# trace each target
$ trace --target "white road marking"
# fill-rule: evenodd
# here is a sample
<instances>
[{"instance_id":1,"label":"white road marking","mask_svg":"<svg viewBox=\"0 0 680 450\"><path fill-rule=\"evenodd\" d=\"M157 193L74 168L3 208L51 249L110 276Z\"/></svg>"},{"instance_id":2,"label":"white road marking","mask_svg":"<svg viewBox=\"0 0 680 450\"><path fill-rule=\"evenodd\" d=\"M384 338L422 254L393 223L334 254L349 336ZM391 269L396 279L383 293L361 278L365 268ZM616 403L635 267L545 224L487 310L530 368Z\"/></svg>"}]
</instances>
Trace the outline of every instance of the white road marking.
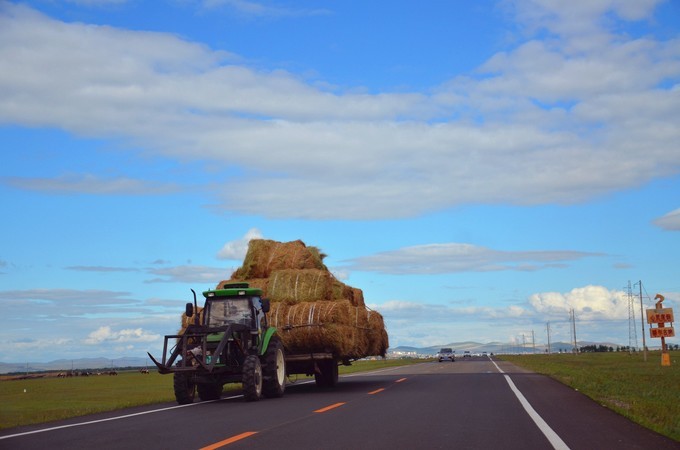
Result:
<instances>
[{"instance_id":1,"label":"white road marking","mask_svg":"<svg viewBox=\"0 0 680 450\"><path fill-rule=\"evenodd\" d=\"M176 409L195 406L212 402L235 399L243 396L241 395L235 395L237 396L226 397L219 400L201 401L203 402L175 406L135 413L102 419L59 426L35 430L26 432L3 436L0 436L0 440L27 435L62 429L99 423L127 418L149 414L161 412Z\"/></svg>"},{"instance_id":2,"label":"white road marking","mask_svg":"<svg viewBox=\"0 0 680 450\"><path fill-rule=\"evenodd\" d=\"M515 385L509 376L497 365L495 361L491 360L491 361L499 372L504 375L505 378L511 389L518 399L523 407L530 417L556 450L570 450L566 444L554 431L534 409Z\"/></svg>"},{"instance_id":3,"label":"white road marking","mask_svg":"<svg viewBox=\"0 0 680 450\"><path fill-rule=\"evenodd\" d=\"M190 404L180 405L146 411L102 419L76 423L24 432L4 436L0 436L0 440L27 435L34 434L62 429L100 423L110 421L129 418L149 414L167 411L175 409L196 406L203 404L225 400L230 400L243 397L243 395L233 395L235 396L226 397L216 400L203 401ZM314 382L313 380L287 384L287 388L296 385L308 384Z\"/></svg>"}]
</instances>

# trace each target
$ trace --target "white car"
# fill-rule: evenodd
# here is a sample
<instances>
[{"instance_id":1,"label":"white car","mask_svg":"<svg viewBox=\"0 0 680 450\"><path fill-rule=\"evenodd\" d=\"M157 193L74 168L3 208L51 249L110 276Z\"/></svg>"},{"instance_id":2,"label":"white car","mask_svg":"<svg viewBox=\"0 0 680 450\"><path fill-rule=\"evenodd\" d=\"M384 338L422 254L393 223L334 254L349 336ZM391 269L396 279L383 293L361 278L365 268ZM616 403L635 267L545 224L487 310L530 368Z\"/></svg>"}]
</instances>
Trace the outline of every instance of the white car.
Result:
<instances>
[{"instance_id":1,"label":"white car","mask_svg":"<svg viewBox=\"0 0 680 450\"><path fill-rule=\"evenodd\" d=\"M453 349L449 348L441 348L438 354L438 361L441 362L444 360L448 360L452 362L456 361L455 360L455 352Z\"/></svg>"}]
</instances>

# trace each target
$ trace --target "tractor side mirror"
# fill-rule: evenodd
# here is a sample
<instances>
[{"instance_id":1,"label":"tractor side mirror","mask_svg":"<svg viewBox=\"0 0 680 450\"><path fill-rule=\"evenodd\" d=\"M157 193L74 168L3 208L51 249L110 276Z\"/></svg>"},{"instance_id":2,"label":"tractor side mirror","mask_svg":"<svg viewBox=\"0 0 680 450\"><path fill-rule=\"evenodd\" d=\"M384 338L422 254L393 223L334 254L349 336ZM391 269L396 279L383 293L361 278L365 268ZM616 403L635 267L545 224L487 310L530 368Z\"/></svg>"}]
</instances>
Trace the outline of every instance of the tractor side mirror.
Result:
<instances>
[{"instance_id":1,"label":"tractor side mirror","mask_svg":"<svg viewBox=\"0 0 680 450\"><path fill-rule=\"evenodd\" d=\"M262 310L264 313L268 313L270 310L270 300L266 298L263 298L261 301L262 306Z\"/></svg>"},{"instance_id":2,"label":"tractor side mirror","mask_svg":"<svg viewBox=\"0 0 680 450\"><path fill-rule=\"evenodd\" d=\"M193 316L194 312L193 304L192 303L188 303L186 304L185 313L186 317L190 318L191 317Z\"/></svg>"}]
</instances>

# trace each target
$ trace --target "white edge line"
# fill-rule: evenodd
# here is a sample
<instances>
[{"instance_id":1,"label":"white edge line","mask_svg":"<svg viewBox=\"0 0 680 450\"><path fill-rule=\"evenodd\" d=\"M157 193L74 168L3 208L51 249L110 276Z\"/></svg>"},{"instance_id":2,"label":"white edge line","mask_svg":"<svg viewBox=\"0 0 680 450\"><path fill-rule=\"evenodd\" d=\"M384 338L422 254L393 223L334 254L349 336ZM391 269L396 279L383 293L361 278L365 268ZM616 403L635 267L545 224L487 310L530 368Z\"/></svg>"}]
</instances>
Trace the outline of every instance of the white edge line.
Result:
<instances>
[{"instance_id":1,"label":"white edge line","mask_svg":"<svg viewBox=\"0 0 680 450\"><path fill-rule=\"evenodd\" d=\"M523 407L530 417L556 450L570 450L566 443L564 442L535 410L515 385L508 374L507 374L492 360L493 364L504 377L509 385L511 389L518 399Z\"/></svg>"},{"instance_id":2,"label":"white edge line","mask_svg":"<svg viewBox=\"0 0 680 450\"><path fill-rule=\"evenodd\" d=\"M227 397L216 400L204 401L196 403L174 406L135 413L102 419L76 423L46 428L3 436L0 436L0 440L45 432L68 428L81 426L128 418L155 413L204 404L224 400L229 400L241 397L243 395L237 395L235 396Z\"/></svg>"}]
</instances>

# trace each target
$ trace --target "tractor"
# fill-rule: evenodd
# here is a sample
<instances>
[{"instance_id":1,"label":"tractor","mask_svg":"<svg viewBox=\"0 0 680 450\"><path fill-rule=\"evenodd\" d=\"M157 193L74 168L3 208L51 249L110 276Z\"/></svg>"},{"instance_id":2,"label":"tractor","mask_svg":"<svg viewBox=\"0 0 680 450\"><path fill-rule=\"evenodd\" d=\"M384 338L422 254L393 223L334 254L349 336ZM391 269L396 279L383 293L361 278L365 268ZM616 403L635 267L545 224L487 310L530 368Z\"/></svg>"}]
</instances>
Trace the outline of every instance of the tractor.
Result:
<instances>
[{"instance_id":1,"label":"tractor","mask_svg":"<svg viewBox=\"0 0 680 450\"><path fill-rule=\"evenodd\" d=\"M204 291L205 305L202 310L198 309L196 294L193 290L193 303L186 303L185 315L188 325L178 334L165 336L162 358L160 362L148 353L161 374L174 373L174 394L179 405L193 403L196 392L201 401L216 400L221 397L224 383L242 383L244 399L248 401L258 401L262 396L273 398L282 396L285 390L286 368L284 348L275 328L268 326L267 314L270 308L270 300L262 298L262 290L249 287L249 283L230 283L219 289Z\"/></svg>"}]
</instances>

